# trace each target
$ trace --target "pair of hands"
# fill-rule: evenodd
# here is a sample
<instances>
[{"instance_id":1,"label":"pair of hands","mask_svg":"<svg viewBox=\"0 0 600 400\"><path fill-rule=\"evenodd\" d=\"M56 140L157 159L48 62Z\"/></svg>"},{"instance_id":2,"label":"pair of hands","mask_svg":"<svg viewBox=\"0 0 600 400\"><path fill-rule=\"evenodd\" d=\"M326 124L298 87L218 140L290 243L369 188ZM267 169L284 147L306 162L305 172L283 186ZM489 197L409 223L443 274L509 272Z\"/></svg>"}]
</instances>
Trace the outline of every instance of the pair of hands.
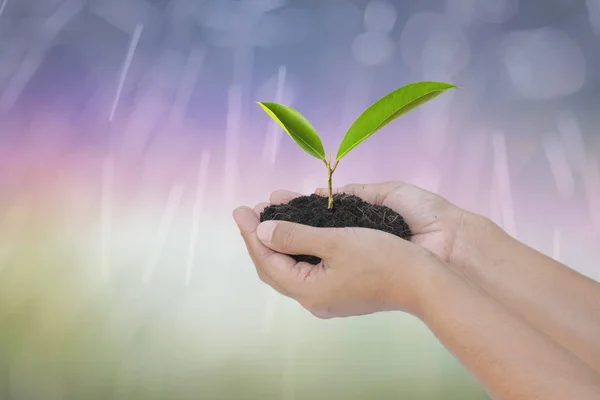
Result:
<instances>
[{"instance_id":1,"label":"pair of hands","mask_svg":"<svg viewBox=\"0 0 600 400\"><path fill-rule=\"evenodd\" d=\"M404 217L414 235L410 242L381 231L361 228L318 228L281 221L267 221L260 224L259 215L267 205L285 203L301 194L279 190L271 194L270 203L259 203L255 208L241 207L235 210L233 215L261 279L282 294L293 298L318 318L342 317L374 313L380 311L401 310L420 317L423 289L436 271L454 258L462 240L461 228L465 212L437 195L401 182L388 182L380 184L349 185L335 191L355 195L370 203L389 207ZM296 261L285 254L309 254L322 258L321 264L315 265ZM318 189L317 194L326 196L326 190Z\"/></svg>"},{"instance_id":2,"label":"pair of hands","mask_svg":"<svg viewBox=\"0 0 600 400\"><path fill-rule=\"evenodd\" d=\"M295 299L316 316L322 318L350 316L390 310L402 310L420 318L436 336L477 379L493 397L499 399L563 398L600 399L600 341L597 334L600 326L600 288L596 282L515 240L486 218L462 210L436 195L403 183L386 183L373 185L350 185L340 190L359 196L368 202L392 208L403 216L414 234L410 242L380 231L357 228L332 229L317 228L280 221L259 222L259 214L267 204L258 204L255 209L239 208L233 213L261 279L283 294ZM311 254L323 259L319 265L297 262L286 254ZM277 191L271 198L271 203L287 202L298 194Z\"/></svg>"}]
</instances>

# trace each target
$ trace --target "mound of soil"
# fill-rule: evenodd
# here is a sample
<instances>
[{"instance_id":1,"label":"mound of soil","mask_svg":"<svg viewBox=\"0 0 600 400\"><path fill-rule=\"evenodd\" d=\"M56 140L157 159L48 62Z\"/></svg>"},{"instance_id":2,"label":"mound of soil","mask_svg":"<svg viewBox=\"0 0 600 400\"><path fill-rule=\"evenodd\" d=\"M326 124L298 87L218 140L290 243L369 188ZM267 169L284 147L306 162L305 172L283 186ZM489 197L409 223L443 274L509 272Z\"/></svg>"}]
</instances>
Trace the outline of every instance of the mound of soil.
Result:
<instances>
[{"instance_id":1,"label":"mound of soil","mask_svg":"<svg viewBox=\"0 0 600 400\"><path fill-rule=\"evenodd\" d=\"M401 215L387 207L371 204L354 195L340 194L334 195L333 209L328 209L328 198L314 194L298 197L285 204L267 206L260 216L260 221L275 220L282 220L317 227L329 227L333 228L354 227L377 229L397 236L406 240L410 240L412 233ZM315 265L319 263L322 259L311 255L290 255L297 261L304 261Z\"/></svg>"}]
</instances>

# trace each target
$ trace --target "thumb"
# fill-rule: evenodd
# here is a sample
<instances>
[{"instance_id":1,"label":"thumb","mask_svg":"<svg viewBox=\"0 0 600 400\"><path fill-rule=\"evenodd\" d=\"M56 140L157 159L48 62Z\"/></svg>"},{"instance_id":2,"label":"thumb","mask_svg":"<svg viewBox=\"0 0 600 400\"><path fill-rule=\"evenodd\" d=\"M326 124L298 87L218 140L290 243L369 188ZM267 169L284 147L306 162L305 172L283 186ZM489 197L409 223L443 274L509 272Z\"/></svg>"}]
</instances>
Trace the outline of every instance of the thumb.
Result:
<instances>
[{"instance_id":1,"label":"thumb","mask_svg":"<svg viewBox=\"0 0 600 400\"><path fill-rule=\"evenodd\" d=\"M275 251L281 253L295 255L309 255L316 256L320 258L327 258L331 256L340 241L339 229L329 228L317 228L305 225L282 221L271 220L261 223L257 229L257 235L263 244Z\"/></svg>"}]
</instances>

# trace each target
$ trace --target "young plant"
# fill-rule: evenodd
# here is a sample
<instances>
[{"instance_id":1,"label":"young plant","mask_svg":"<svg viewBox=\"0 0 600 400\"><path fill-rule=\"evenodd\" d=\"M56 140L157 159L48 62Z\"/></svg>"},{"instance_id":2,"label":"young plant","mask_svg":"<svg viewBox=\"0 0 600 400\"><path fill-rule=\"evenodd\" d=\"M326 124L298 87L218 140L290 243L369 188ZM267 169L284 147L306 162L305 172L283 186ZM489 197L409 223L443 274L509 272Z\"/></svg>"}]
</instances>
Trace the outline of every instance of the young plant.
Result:
<instances>
[{"instance_id":1,"label":"young plant","mask_svg":"<svg viewBox=\"0 0 600 400\"><path fill-rule=\"evenodd\" d=\"M362 142L391 122L412 110L445 92L457 87L451 84L438 82L416 82L400 88L388 94L376 102L361 114L348 130L341 143L334 162L330 156L327 160L321 139L312 125L305 117L293 108L281 104L270 102L262 102L258 103L271 118L275 120L306 153L323 161L327 167L328 177L328 189L329 193L328 204L329 209L333 208L332 177L341 159Z\"/></svg>"}]
</instances>

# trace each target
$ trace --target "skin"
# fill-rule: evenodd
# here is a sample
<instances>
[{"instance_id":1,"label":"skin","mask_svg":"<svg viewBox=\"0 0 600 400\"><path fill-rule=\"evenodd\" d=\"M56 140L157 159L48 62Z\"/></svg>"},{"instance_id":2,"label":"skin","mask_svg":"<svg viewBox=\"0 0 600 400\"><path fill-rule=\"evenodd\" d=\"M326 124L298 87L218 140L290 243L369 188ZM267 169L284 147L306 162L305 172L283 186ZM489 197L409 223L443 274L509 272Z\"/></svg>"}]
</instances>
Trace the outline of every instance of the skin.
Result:
<instances>
[{"instance_id":1,"label":"skin","mask_svg":"<svg viewBox=\"0 0 600 400\"><path fill-rule=\"evenodd\" d=\"M415 233L413 242L429 250L447 263L448 267L472 286L485 293L577 356L600 373L600 284L514 239L490 220L457 207L441 197L411 185L397 182L369 185L349 185L341 190L356 195L369 202L385 205L403 215ZM285 196L280 192L274 199ZM287 193L287 197L298 195ZM326 194L321 188L319 194Z\"/></svg>"},{"instance_id":2,"label":"skin","mask_svg":"<svg viewBox=\"0 0 600 400\"><path fill-rule=\"evenodd\" d=\"M480 381L493 397L500 399L531 399L598 398L600 377L593 368L598 345L592 331L600 332L594 296L598 297L598 285L515 241L490 222L456 207L438 196L403 183L387 183L378 185L351 185L342 190L359 196L372 203L386 205L402 214L416 235L410 243L379 231L355 228L335 229L316 228L284 222L271 221L259 224L258 214L267 204L258 205L254 210L244 207L234 210L234 216L261 279L283 294L295 299L317 317L326 318L366 314L380 311L399 310L408 312L423 320L442 342ZM317 266L296 262L286 254L308 254L321 257L324 261ZM271 204L287 201L298 194L277 191L272 195ZM582 353L584 346L589 346L587 355ZM576 315L571 322L569 311Z\"/></svg>"},{"instance_id":3,"label":"skin","mask_svg":"<svg viewBox=\"0 0 600 400\"><path fill-rule=\"evenodd\" d=\"M565 349L507 310L502 305L471 287L457 275L440 262L440 270L422 292L423 304L419 316L447 349L474 375L493 398L498 400L535 399L578 399L583 400L600 398L600 375Z\"/></svg>"}]
</instances>

